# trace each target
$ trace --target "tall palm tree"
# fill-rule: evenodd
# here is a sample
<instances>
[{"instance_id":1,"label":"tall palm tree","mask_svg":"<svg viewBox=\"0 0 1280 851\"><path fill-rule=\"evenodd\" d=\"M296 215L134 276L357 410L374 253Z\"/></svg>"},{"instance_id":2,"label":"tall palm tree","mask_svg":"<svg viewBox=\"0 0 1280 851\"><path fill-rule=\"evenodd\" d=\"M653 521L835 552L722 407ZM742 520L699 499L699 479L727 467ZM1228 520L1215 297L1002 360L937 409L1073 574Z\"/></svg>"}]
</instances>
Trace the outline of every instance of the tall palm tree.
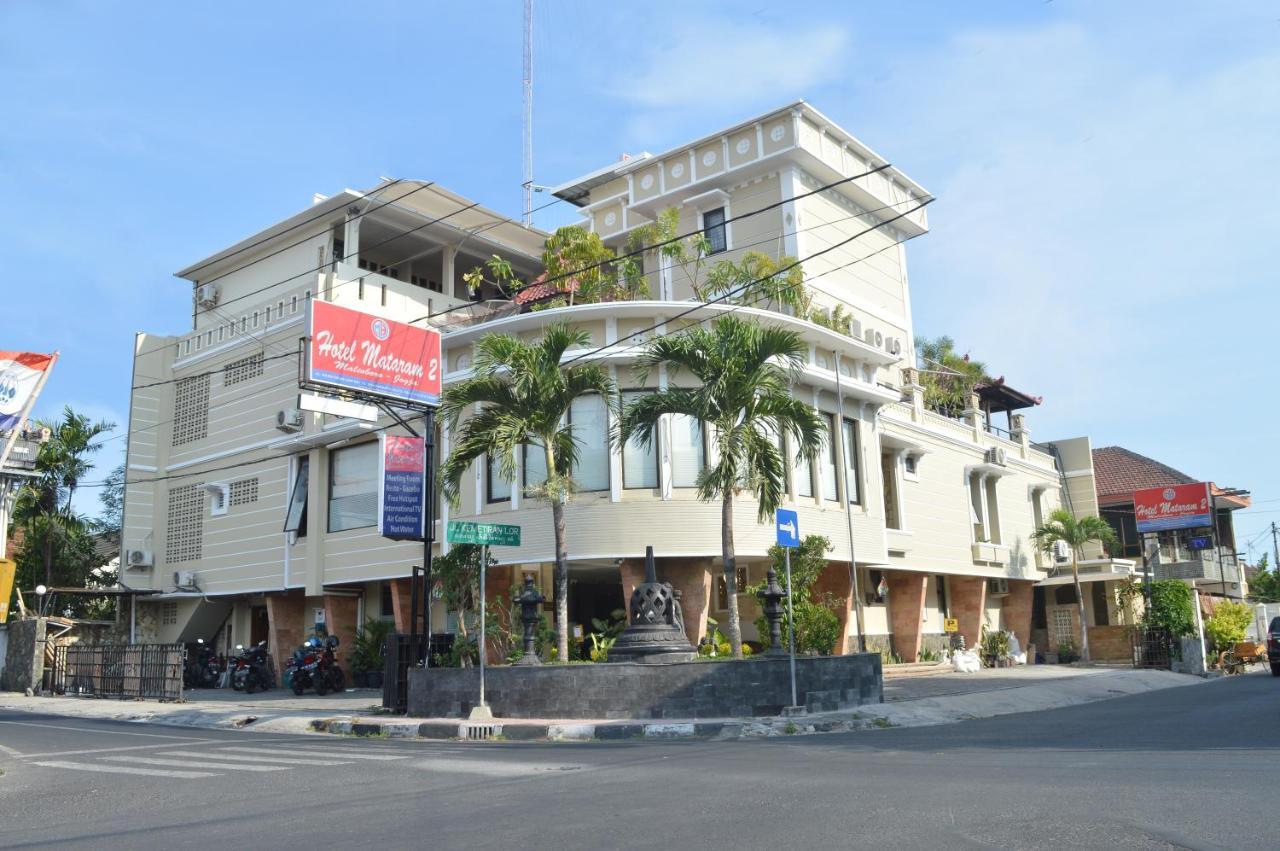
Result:
<instances>
[{"instance_id":1,"label":"tall palm tree","mask_svg":"<svg viewBox=\"0 0 1280 851\"><path fill-rule=\"evenodd\" d=\"M590 346L590 333L560 321L547 327L541 341L530 344L508 335L490 334L477 342L472 378L444 390L441 413L452 429L457 429L451 452L441 468L442 492L456 506L460 483L473 461L487 454L508 481L516 477L516 453L526 445L544 453L547 476L546 483L533 493L551 504L555 544L555 617L559 661L568 662L568 583L564 504L575 490L573 470L578 454L572 426L565 418L572 402L585 394L599 393L609 406L616 407L616 388L606 369L598 364L586 363L561 367L562 357L568 349ZM463 413L478 406L478 410L458 425Z\"/></svg>"},{"instance_id":2,"label":"tall palm tree","mask_svg":"<svg viewBox=\"0 0 1280 851\"><path fill-rule=\"evenodd\" d=\"M1081 659L1086 662L1090 661L1085 605L1080 582L1078 564L1084 545L1090 542L1097 542L1105 547L1116 544L1116 535L1110 524L1096 516L1077 517L1070 511L1061 508L1053 510L1042 526L1033 532L1032 539L1039 550L1050 554L1056 541L1064 541L1070 549L1072 573L1079 614L1081 641Z\"/></svg>"},{"instance_id":3,"label":"tall palm tree","mask_svg":"<svg viewBox=\"0 0 1280 851\"><path fill-rule=\"evenodd\" d=\"M786 459L778 443L778 435L788 434L797 448L797 457L814 457L822 445L824 426L820 414L791 395L790 387L805 359L807 346L795 331L765 326L728 314L708 328L699 325L651 341L637 360L637 373L642 377L653 367L665 364L674 375L685 369L701 382L698 388L673 387L641 397L625 407L620 440L637 439L645 448L653 445L661 417L672 413L690 416L712 427L719 457L698 476L697 491L700 500L722 500L722 557L729 609L729 637L735 657L742 657L741 629L738 610L733 518L734 495L748 489L757 497L759 519L763 523L784 502L786 487Z\"/></svg>"}]
</instances>

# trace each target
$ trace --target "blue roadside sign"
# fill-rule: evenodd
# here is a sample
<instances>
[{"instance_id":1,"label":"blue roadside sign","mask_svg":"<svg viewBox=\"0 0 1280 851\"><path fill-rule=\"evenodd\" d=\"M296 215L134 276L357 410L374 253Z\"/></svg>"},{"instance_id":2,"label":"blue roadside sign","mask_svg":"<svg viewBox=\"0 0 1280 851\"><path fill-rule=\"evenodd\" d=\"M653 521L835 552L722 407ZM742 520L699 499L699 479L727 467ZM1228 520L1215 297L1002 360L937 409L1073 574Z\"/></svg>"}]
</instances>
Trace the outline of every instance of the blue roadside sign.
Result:
<instances>
[{"instance_id":1,"label":"blue roadside sign","mask_svg":"<svg viewBox=\"0 0 1280 851\"><path fill-rule=\"evenodd\" d=\"M776 529L778 546L786 548L796 548L800 545L798 515L795 510L787 509L777 509L776 514Z\"/></svg>"}]
</instances>

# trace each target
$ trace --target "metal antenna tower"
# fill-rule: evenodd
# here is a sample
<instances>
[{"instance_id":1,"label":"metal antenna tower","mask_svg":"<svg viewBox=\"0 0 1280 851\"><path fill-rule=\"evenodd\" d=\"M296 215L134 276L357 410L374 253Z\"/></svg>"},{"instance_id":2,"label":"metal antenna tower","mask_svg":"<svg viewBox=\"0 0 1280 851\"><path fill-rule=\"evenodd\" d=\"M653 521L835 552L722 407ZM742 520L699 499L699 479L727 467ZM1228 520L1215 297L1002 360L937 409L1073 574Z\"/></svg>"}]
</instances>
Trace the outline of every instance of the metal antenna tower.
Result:
<instances>
[{"instance_id":1,"label":"metal antenna tower","mask_svg":"<svg viewBox=\"0 0 1280 851\"><path fill-rule=\"evenodd\" d=\"M523 87L523 223L526 228L532 225L533 165L533 134L532 119L533 111L532 62L533 44L532 40L533 22L533 0L524 0Z\"/></svg>"}]
</instances>

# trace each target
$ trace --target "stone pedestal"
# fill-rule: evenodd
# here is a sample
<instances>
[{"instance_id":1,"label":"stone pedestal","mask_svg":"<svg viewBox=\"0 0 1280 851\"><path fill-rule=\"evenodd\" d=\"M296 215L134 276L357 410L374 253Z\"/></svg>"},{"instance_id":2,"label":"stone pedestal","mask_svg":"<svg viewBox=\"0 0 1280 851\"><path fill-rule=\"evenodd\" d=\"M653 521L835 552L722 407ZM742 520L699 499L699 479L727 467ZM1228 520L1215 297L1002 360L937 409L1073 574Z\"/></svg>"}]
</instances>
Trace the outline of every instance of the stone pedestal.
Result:
<instances>
[{"instance_id":1,"label":"stone pedestal","mask_svg":"<svg viewBox=\"0 0 1280 851\"><path fill-rule=\"evenodd\" d=\"M689 661L696 657L695 648L690 644L679 616L675 593L670 584L657 582L652 546L646 549L645 581L632 590L628 611L630 622L609 653L609 662L668 662Z\"/></svg>"}]
</instances>

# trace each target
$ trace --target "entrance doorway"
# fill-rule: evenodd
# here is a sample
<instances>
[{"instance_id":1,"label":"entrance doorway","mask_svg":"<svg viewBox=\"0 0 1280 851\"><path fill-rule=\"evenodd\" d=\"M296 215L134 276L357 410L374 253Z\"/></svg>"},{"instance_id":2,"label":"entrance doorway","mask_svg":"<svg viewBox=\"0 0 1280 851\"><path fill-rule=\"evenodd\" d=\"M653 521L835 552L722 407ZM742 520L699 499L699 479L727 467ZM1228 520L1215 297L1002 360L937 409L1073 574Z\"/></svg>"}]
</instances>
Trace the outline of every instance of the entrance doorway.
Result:
<instances>
[{"instance_id":1,"label":"entrance doorway","mask_svg":"<svg viewBox=\"0 0 1280 851\"><path fill-rule=\"evenodd\" d=\"M591 647L589 635L614 624L619 617L625 621L625 608L621 578L617 567L572 567L570 573L568 604L571 644L580 643L584 657Z\"/></svg>"},{"instance_id":2,"label":"entrance doorway","mask_svg":"<svg viewBox=\"0 0 1280 851\"><path fill-rule=\"evenodd\" d=\"M269 619L266 605L251 607L250 626L250 646L256 645L262 641L267 641L269 636Z\"/></svg>"}]
</instances>

